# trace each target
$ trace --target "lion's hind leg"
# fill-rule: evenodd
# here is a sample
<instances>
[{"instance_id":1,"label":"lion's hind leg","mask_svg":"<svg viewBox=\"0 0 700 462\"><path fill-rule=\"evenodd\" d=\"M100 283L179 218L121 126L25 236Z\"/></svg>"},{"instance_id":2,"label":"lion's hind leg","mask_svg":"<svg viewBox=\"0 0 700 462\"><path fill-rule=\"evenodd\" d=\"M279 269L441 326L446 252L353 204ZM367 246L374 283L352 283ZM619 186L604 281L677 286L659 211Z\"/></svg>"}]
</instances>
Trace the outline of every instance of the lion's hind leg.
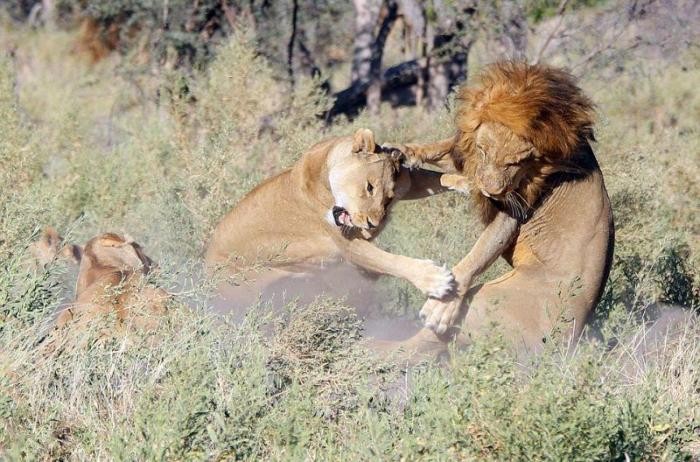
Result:
<instances>
[{"instance_id":1,"label":"lion's hind leg","mask_svg":"<svg viewBox=\"0 0 700 462\"><path fill-rule=\"evenodd\" d=\"M474 287L468 292L462 312L463 318L460 323L459 343L471 343L476 336L498 332L502 334L507 342L519 350L524 350L530 353L540 350L552 330L553 325L549 316L550 308L554 303L554 291L547 290L551 283L544 278L530 274L526 275L514 270L499 279Z\"/></svg>"},{"instance_id":2,"label":"lion's hind leg","mask_svg":"<svg viewBox=\"0 0 700 462\"><path fill-rule=\"evenodd\" d=\"M389 340L372 338L368 340L367 347L376 354L381 357L394 362L411 365L414 365L424 361L433 361L438 360L447 355L449 343L451 337L445 335L440 336L427 328L419 328L421 329L409 338L404 340Z\"/></svg>"}]
</instances>

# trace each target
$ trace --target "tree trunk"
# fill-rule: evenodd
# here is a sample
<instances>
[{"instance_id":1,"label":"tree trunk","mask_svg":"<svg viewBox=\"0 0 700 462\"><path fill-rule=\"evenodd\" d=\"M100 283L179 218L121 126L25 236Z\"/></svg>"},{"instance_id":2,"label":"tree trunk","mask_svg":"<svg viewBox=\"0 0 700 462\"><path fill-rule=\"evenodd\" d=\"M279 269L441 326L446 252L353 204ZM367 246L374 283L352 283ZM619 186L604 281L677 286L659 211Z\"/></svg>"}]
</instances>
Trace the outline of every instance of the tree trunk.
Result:
<instances>
[{"instance_id":1,"label":"tree trunk","mask_svg":"<svg viewBox=\"0 0 700 462\"><path fill-rule=\"evenodd\" d=\"M354 41L351 80L369 82L370 78L372 56L373 52L372 48L375 40L374 34L377 24L383 0L353 0L356 12L355 21L355 37Z\"/></svg>"},{"instance_id":2,"label":"tree trunk","mask_svg":"<svg viewBox=\"0 0 700 462\"><path fill-rule=\"evenodd\" d=\"M291 30L290 37L287 48L287 54L288 76L292 89L295 85L294 72L294 51L296 42L297 32L298 4L298 0L292 0L292 7Z\"/></svg>"},{"instance_id":3,"label":"tree trunk","mask_svg":"<svg viewBox=\"0 0 700 462\"><path fill-rule=\"evenodd\" d=\"M349 87L335 94L335 103L326 116L327 121L340 114L354 116L365 106L372 112L376 111L381 101L388 101L394 106L424 104L431 108L436 108L445 104L450 90L465 79L468 55L473 38L465 32L464 20L458 21L442 1L434 0L436 17L429 22L425 4L414 0L386 0L386 7L374 16L367 11L374 0L354 0L356 11L356 33L353 63L353 80ZM403 20L406 56L412 58L383 72L381 66L384 46L391 27L400 13ZM370 27L368 23L370 16L382 21L376 36L368 47ZM467 16L474 13L466 11Z\"/></svg>"},{"instance_id":4,"label":"tree trunk","mask_svg":"<svg viewBox=\"0 0 700 462\"><path fill-rule=\"evenodd\" d=\"M352 81L351 88L353 93L364 93L364 99L369 111L374 113L378 112L379 106L382 98L381 94L382 88L381 80L382 72L382 62L384 47L391 28L397 17L398 6L393 0L389 0L385 6L384 0L354 0L356 12L356 28L351 77Z\"/></svg>"},{"instance_id":5,"label":"tree trunk","mask_svg":"<svg viewBox=\"0 0 700 462\"><path fill-rule=\"evenodd\" d=\"M464 16L455 17L455 10L449 9L445 1L433 0L434 18L427 26L425 37L427 53L426 60L426 106L430 109L436 109L445 105L449 92L466 78L466 69L468 53L471 46L472 38L464 23L468 15L473 13L464 12Z\"/></svg>"},{"instance_id":6,"label":"tree trunk","mask_svg":"<svg viewBox=\"0 0 700 462\"><path fill-rule=\"evenodd\" d=\"M42 21L45 27L50 30L54 30L56 26L56 7L55 0L42 0L41 5L41 13Z\"/></svg>"},{"instance_id":7,"label":"tree trunk","mask_svg":"<svg viewBox=\"0 0 700 462\"><path fill-rule=\"evenodd\" d=\"M382 20L381 25L372 46L372 53L370 71L370 79L367 94L367 104L368 110L372 113L377 113L382 99L381 90L382 92L382 67L383 53L387 38L397 17L397 11L398 7L396 3L392 1L387 5L386 9L382 11Z\"/></svg>"}]
</instances>

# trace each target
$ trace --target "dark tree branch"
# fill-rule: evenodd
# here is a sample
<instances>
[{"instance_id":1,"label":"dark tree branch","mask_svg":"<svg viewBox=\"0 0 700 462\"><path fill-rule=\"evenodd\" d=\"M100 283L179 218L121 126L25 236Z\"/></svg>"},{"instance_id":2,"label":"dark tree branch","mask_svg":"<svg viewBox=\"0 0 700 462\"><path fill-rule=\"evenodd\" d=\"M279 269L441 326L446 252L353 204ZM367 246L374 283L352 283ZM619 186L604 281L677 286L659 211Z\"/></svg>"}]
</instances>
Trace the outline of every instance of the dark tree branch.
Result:
<instances>
[{"instance_id":1,"label":"dark tree branch","mask_svg":"<svg viewBox=\"0 0 700 462\"><path fill-rule=\"evenodd\" d=\"M418 60L411 60L389 68L383 72L380 82L382 99L389 101L397 105L402 104L415 104L415 96L411 88L418 82L418 78L422 68ZM367 90L370 82L364 81L355 81L348 88L334 94L335 101L332 107L325 115L327 122L339 115L343 114L351 117L358 114L361 109L365 107L367 100Z\"/></svg>"},{"instance_id":2,"label":"dark tree branch","mask_svg":"<svg viewBox=\"0 0 700 462\"><path fill-rule=\"evenodd\" d=\"M387 10L375 39L372 45L371 50L370 67L369 80L367 88L367 105L371 111L377 111L381 100L381 73L383 53L387 38L397 18L397 14L398 6L396 2L390 1L387 6Z\"/></svg>"},{"instance_id":3,"label":"dark tree branch","mask_svg":"<svg viewBox=\"0 0 700 462\"><path fill-rule=\"evenodd\" d=\"M383 57L383 51L389 34L393 25L397 18L398 5L393 1L389 3L387 13L383 20L376 38L372 46L372 52L370 76L371 79L378 78L380 77L381 69L381 65Z\"/></svg>"},{"instance_id":4,"label":"dark tree branch","mask_svg":"<svg viewBox=\"0 0 700 462\"><path fill-rule=\"evenodd\" d=\"M288 67L288 75L293 88L295 83L294 77L293 58L297 32L298 4L298 0L293 0L292 5L292 21L291 26L292 28L290 37L287 48L287 53L288 57L287 61Z\"/></svg>"},{"instance_id":5,"label":"dark tree branch","mask_svg":"<svg viewBox=\"0 0 700 462\"><path fill-rule=\"evenodd\" d=\"M551 32L546 39L537 54L536 58L534 62L535 64L539 63L542 59L547 48L554 37L559 31L564 19L564 13L568 3L569 3L569 0L562 0L557 10L557 14L559 17L557 24L553 28Z\"/></svg>"}]
</instances>

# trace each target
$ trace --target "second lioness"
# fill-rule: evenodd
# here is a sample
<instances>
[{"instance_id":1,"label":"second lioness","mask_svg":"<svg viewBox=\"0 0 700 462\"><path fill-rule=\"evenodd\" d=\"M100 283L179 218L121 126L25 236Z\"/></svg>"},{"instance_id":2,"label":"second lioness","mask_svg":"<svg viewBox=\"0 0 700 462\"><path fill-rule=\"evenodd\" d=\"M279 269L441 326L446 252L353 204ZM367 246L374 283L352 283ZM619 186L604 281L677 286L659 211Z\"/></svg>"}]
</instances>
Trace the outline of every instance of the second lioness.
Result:
<instances>
[{"instance_id":1,"label":"second lioness","mask_svg":"<svg viewBox=\"0 0 700 462\"><path fill-rule=\"evenodd\" d=\"M226 266L237 272L261 265L268 269L268 273L254 277L268 282L295 273L303 273L330 263L346 261L372 272L405 278L428 296L440 298L451 292L454 282L452 274L446 269L432 262L388 253L368 242L381 228L388 207L395 199L413 194L417 196L433 187L440 187L436 176L427 175L412 178L407 170L400 168L399 160L380 152L369 129L360 129L352 136L336 138L316 144L289 169L262 183L244 197L240 202L217 226L207 250L206 261L210 268Z\"/></svg>"}]
</instances>

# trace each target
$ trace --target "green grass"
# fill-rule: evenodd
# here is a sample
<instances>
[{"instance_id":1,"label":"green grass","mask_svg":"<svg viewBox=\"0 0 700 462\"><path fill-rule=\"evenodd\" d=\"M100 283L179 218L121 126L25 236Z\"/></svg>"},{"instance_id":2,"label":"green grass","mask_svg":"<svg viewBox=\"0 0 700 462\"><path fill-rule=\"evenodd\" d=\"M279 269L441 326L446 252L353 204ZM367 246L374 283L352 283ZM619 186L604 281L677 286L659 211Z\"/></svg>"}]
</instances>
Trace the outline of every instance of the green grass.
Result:
<instances>
[{"instance_id":1,"label":"green grass","mask_svg":"<svg viewBox=\"0 0 700 462\"><path fill-rule=\"evenodd\" d=\"M271 66L256 54L244 35L223 46L208 71L189 77L166 72L156 75L130 74L116 57L90 68L69 53L70 37L58 32L0 31L0 44L21 43L14 62L0 63L0 404L0 457L9 460L189 460L193 459L304 460L687 460L700 426L700 326L697 322L700 252L698 213L700 70L674 62L650 69L644 80L628 72L614 79L590 74L581 82L599 105L598 154L614 208L617 239L613 272L593 324L596 330L571 352L554 344L540 356L524 361L511 356L496 332L464 351L454 353L448 365L425 364L410 368L372 358L363 340L360 321L342 301L322 298L274 317L255 306L241 325L213 316L206 305L207 283L182 282L199 276L203 245L220 216L261 179L289 165L314 141L362 126L372 127L380 141L434 140L452 131L450 112L428 113L418 108L389 109L324 128L316 115L329 105L312 81L300 82L294 91L276 80ZM26 270L26 248L39 228L49 223L72 239L80 242L104 230L129 231L163 267L162 284L178 292L170 313L157 330L97 342L98 325L73 346L48 355L37 345L51 325L51 315L70 293L70 271L58 262L39 274ZM467 201L454 193L398 205L378 243L391 251L455 264L478 236L479 227ZM416 314L423 298L406 282L383 278L378 284L398 301L386 314ZM664 319L677 320L673 332L644 323L654 302L683 305L685 310L665 312ZM491 277L505 270L501 262L484 277ZM272 130L259 130L265 116L270 118Z\"/></svg>"}]
</instances>

